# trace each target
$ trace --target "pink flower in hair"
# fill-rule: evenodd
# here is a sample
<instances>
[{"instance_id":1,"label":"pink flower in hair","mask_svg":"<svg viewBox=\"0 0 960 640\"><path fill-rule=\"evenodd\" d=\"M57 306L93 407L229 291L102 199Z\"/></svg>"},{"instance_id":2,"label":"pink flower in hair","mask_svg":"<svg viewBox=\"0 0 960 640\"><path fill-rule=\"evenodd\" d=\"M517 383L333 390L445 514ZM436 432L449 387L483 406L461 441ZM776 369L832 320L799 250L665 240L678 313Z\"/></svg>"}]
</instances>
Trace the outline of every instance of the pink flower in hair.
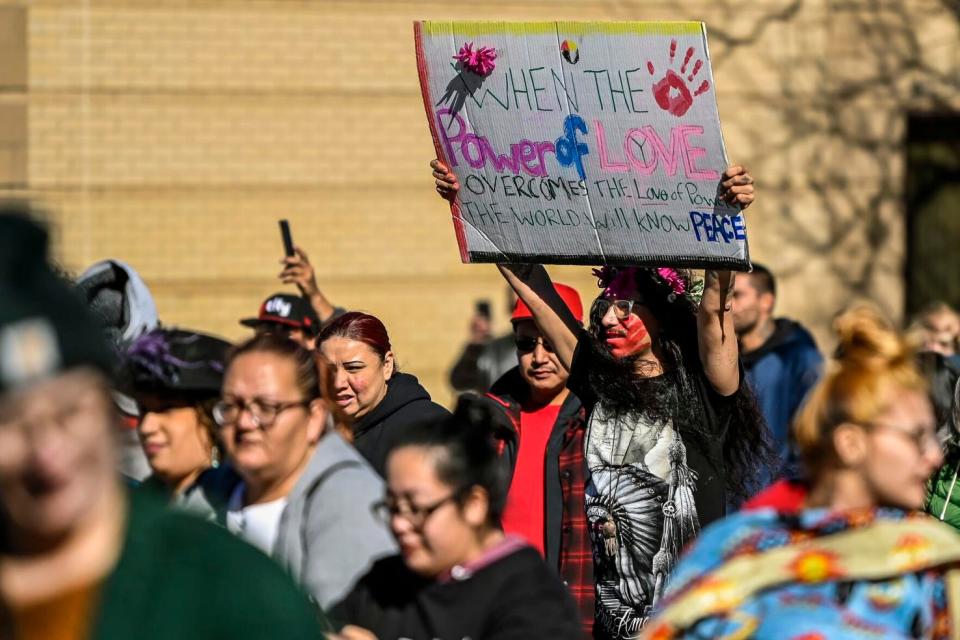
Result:
<instances>
[{"instance_id":1,"label":"pink flower in hair","mask_svg":"<svg viewBox=\"0 0 960 640\"><path fill-rule=\"evenodd\" d=\"M491 47L481 47L474 51L472 42L464 44L453 58L461 63L465 68L478 75L484 77L489 75L495 69L495 61L497 57L496 50Z\"/></svg>"},{"instance_id":2,"label":"pink flower in hair","mask_svg":"<svg viewBox=\"0 0 960 640\"><path fill-rule=\"evenodd\" d=\"M636 277L637 267L620 268L605 266L598 269L593 269L593 274L598 278L600 286L604 288L603 295L604 297L616 299L630 299L636 288Z\"/></svg>"},{"instance_id":3,"label":"pink flower in hair","mask_svg":"<svg viewBox=\"0 0 960 640\"><path fill-rule=\"evenodd\" d=\"M670 286L674 294L680 296L686 292L687 286L686 282L678 272L670 268L658 268L656 271L658 275L664 282Z\"/></svg>"}]
</instances>

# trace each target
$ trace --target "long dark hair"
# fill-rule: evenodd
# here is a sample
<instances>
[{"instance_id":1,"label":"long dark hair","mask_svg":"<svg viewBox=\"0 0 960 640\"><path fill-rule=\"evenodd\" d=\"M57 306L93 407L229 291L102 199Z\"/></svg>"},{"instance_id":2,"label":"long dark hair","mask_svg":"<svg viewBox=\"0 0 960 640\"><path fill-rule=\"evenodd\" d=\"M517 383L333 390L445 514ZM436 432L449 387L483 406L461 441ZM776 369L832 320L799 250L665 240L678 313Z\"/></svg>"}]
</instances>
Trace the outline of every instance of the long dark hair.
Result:
<instances>
[{"instance_id":1,"label":"long dark hair","mask_svg":"<svg viewBox=\"0 0 960 640\"><path fill-rule=\"evenodd\" d=\"M494 409L476 396L466 395L459 399L453 415L436 420L420 422L403 431L394 442L393 451L405 446L420 446L438 450L435 469L438 479L452 488L463 498L471 487L483 488L488 497L487 523L497 527L506 503L507 491L507 479L504 467L499 462L492 432L496 423Z\"/></svg>"},{"instance_id":2,"label":"long dark hair","mask_svg":"<svg viewBox=\"0 0 960 640\"><path fill-rule=\"evenodd\" d=\"M618 413L639 412L650 420L661 422L672 420L685 442L705 453L715 446L716 437L704 422L705 411L697 387L697 379L705 376L699 353L697 314L699 304L689 295L678 294L673 285L658 274L656 269L631 269L636 289L644 304L658 320L659 330L655 346L663 360L665 374L647 378L636 376L638 357L615 359L602 342L602 315L597 304L593 305L590 315L591 348L597 364L588 374L591 386L606 407ZM729 427L722 445L722 460L729 502L740 502L759 489L764 471L779 472L780 464L767 426L747 383L741 379L741 385L734 398ZM620 272L607 268L601 275L600 286L605 288ZM686 293L690 291L693 278L689 271L675 270L676 275L684 281Z\"/></svg>"}]
</instances>

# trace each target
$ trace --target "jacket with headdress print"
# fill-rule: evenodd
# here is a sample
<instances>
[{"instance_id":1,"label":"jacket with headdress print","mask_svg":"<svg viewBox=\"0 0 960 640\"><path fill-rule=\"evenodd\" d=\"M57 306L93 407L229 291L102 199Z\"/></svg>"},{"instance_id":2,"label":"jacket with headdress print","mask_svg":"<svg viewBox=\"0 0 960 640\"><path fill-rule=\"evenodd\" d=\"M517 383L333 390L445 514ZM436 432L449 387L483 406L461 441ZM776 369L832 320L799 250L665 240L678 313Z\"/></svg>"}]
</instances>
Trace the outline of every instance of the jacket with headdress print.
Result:
<instances>
[{"instance_id":1,"label":"jacket with headdress print","mask_svg":"<svg viewBox=\"0 0 960 640\"><path fill-rule=\"evenodd\" d=\"M584 456L584 436L586 428L586 413L578 397L571 391L562 405L548 440L544 468L544 549L547 563L558 571L576 603L584 630L589 635L593 627L595 591L593 576L593 558L584 505L584 489L588 472ZM508 466L506 477L512 479L519 448L521 404L528 392L528 386L521 376L519 367L514 367L493 384L485 398L500 409L495 415L502 416L502 420L494 425L494 433L502 463Z\"/></svg>"}]
</instances>

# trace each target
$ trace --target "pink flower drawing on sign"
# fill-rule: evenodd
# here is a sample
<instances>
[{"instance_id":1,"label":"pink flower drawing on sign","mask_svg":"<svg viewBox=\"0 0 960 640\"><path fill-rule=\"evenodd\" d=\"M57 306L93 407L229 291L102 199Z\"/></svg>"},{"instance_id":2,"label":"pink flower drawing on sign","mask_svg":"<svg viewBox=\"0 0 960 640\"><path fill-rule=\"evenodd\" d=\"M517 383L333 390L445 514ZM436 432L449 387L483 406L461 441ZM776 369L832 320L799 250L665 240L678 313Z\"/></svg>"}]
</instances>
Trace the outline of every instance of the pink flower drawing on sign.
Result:
<instances>
[{"instance_id":1,"label":"pink flower drawing on sign","mask_svg":"<svg viewBox=\"0 0 960 640\"><path fill-rule=\"evenodd\" d=\"M678 73L673 68L668 68L664 77L654 83L653 88L654 99L660 108L678 117L684 115L692 105L694 98L708 91L711 84L705 78L693 92L691 88L696 81L697 76L703 66L703 61L698 58L690 65L695 52L693 47L688 47ZM669 52L669 65L673 66L677 48L677 42L674 38L670 43ZM647 69L652 77L655 73L655 68L652 62L647 60Z\"/></svg>"},{"instance_id":2,"label":"pink flower drawing on sign","mask_svg":"<svg viewBox=\"0 0 960 640\"><path fill-rule=\"evenodd\" d=\"M467 69L477 75L484 77L489 75L495 69L495 61L497 57L496 50L491 47L480 47L474 51L472 42L464 44L453 58L457 60Z\"/></svg>"}]
</instances>

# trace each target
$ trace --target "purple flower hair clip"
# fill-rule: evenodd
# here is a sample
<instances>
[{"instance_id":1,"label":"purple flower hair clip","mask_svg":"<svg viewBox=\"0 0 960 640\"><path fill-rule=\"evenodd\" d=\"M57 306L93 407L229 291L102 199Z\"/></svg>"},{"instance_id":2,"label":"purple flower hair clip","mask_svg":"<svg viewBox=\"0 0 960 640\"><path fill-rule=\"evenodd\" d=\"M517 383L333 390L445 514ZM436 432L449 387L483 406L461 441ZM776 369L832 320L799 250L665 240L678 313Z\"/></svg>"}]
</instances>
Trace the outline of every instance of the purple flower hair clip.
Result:
<instances>
[{"instance_id":1,"label":"purple flower hair clip","mask_svg":"<svg viewBox=\"0 0 960 640\"><path fill-rule=\"evenodd\" d=\"M635 288L636 267L619 268L608 266L604 266L593 270L593 274L598 278L598 284L603 290L604 297L619 299L629 298Z\"/></svg>"},{"instance_id":2,"label":"purple flower hair clip","mask_svg":"<svg viewBox=\"0 0 960 640\"><path fill-rule=\"evenodd\" d=\"M167 337L162 330L154 330L142 336L130 345L126 354L126 358L129 364L141 370L146 374L167 384L176 383L179 378L177 369L187 363L173 356Z\"/></svg>"},{"instance_id":3,"label":"purple flower hair clip","mask_svg":"<svg viewBox=\"0 0 960 640\"><path fill-rule=\"evenodd\" d=\"M621 268L608 266L593 269L593 273L598 279L598 286L603 289L603 297L619 299L629 298L635 289L638 267L631 267ZM655 269L646 270L656 275L658 280L669 287L671 291L667 297L670 302L676 301L678 297L685 297L698 305L702 294L703 281L692 282L675 269L663 267Z\"/></svg>"},{"instance_id":4,"label":"purple flower hair clip","mask_svg":"<svg viewBox=\"0 0 960 640\"><path fill-rule=\"evenodd\" d=\"M616 273L615 267L605 266L593 268L592 273L598 280L597 286L600 288L605 288Z\"/></svg>"},{"instance_id":5,"label":"purple flower hair clip","mask_svg":"<svg viewBox=\"0 0 960 640\"><path fill-rule=\"evenodd\" d=\"M479 76L484 77L488 76L495 69L495 61L497 57L496 50L491 47L481 47L474 51L472 42L463 45L453 59L457 60L467 69Z\"/></svg>"},{"instance_id":6,"label":"purple flower hair clip","mask_svg":"<svg viewBox=\"0 0 960 640\"><path fill-rule=\"evenodd\" d=\"M171 349L171 338L161 329L156 329L138 338L127 350L126 357L128 363L140 369L149 376L169 385L176 384L179 380L179 370L184 369L193 369L205 366L209 366L219 372L223 372L223 365L215 361L192 362L175 357ZM183 344L196 340L197 336L179 338L178 343Z\"/></svg>"}]
</instances>

